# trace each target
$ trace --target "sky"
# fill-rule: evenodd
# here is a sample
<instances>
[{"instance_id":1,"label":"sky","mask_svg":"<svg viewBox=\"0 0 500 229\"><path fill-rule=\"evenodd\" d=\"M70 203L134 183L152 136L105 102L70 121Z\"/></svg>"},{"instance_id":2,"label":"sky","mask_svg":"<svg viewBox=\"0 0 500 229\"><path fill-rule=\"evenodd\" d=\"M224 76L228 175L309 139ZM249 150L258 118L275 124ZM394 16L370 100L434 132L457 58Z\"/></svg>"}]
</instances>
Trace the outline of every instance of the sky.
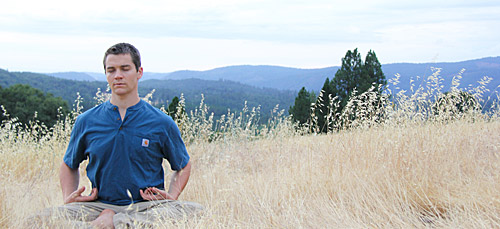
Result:
<instances>
[{"instance_id":1,"label":"sky","mask_svg":"<svg viewBox=\"0 0 500 229\"><path fill-rule=\"evenodd\" d=\"M145 0L141 1L127 0L115 1L17 0L2 2L0 10L0 68L12 71L26 71L46 73L71 71L88 72L103 72L102 60L105 50L117 42L129 42L140 50L144 71L155 72L170 72L180 70L207 70L219 67L235 65L274 65L299 68L320 68L341 65L341 60L347 51L358 47L363 59L369 50L373 50L382 64L405 62L409 63L454 62L500 55L500 0L455 0L451 1L431 0L408 1L394 0L266 0Z\"/></svg>"}]
</instances>

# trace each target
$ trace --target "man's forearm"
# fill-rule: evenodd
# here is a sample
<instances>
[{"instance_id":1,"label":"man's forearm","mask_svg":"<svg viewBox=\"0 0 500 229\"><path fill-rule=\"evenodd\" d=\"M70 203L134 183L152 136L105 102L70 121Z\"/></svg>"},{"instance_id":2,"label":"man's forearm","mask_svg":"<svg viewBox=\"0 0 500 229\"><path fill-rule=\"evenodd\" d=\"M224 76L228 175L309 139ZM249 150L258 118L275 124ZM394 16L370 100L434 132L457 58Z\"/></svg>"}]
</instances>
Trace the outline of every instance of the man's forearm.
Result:
<instances>
[{"instance_id":1,"label":"man's forearm","mask_svg":"<svg viewBox=\"0 0 500 229\"><path fill-rule=\"evenodd\" d=\"M79 182L79 174L78 169L72 169L69 167L63 162L62 162L60 170L60 183L63 196L64 200L78 188Z\"/></svg>"},{"instance_id":2,"label":"man's forearm","mask_svg":"<svg viewBox=\"0 0 500 229\"><path fill-rule=\"evenodd\" d=\"M178 197L181 193L189 180L191 168L191 162L189 161L185 167L181 170L175 172L171 179L168 192L174 199L177 199Z\"/></svg>"}]
</instances>

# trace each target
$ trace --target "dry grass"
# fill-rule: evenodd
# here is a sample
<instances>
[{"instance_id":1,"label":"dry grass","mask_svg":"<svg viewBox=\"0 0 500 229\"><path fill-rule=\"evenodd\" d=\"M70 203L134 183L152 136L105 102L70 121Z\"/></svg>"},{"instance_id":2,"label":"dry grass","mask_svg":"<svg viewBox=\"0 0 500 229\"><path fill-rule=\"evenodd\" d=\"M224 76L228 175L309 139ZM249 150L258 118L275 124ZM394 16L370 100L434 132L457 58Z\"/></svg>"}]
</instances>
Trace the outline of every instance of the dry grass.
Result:
<instances>
[{"instance_id":1,"label":"dry grass","mask_svg":"<svg viewBox=\"0 0 500 229\"><path fill-rule=\"evenodd\" d=\"M477 228L482 227L500 227L500 154L500 122L469 122L464 120L448 124L421 125L408 127L385 127L351 131L319 136L301 136L251 141L240 141L194 144L189 146L195 167L189 184L181 199L199 202L207 207L205 215L187 225L206 228L219 227L275 227L296 228L353 227L357 228L376 227L424 227L428 226ZM44 208L62 204L57 175L57 169L65 146L46 143L44 147L27 146L11 153L4 152L1 161L2 168L9 168L1 172L1 227L17 227L23 218ZM87 180L82 177L82 183L88 185ZM51 156L53 151L59 152L57 156Z\"/></svg>"},{"instance_id":2,"label":"dry grass","mask_svg":"<svg viewBox=\"0 0 500 229\"><path fill-rule=\"evenodd\" d=\"M202 103L199 110L179 121L190 142L188 146L194 165L190 181L180 199L198 202L207 207L202 217L186 222L158 222L158 227L245 228L419 228L435 227L442 228L500 228L500 134L500 120L496 111L487 116L475 111L452 117L416 118L423 108L401 107L393 110L384 122L359 122L356 128L321 135L309 134L299 131L276 110L276 117L264 128L255 124L255 110L250 109L240 114L228 114L224 120L213 121ZM36 140L37 133L19 130L10 122L4 123L0 132L0 228L18 228L26 217L47 207L62 205L62 200L58 179L58 169L68 141L72 119L68 118L57 126L51 137ZM89 186L88 180L82 172L81 185ZM217 126L215 132L210 123Z\"/></svg>"},{"instance_id":3,"label":"dry grass","mask_svg":"<svg viewBox=\"0 0 500 229\"><path fill-rule=\"evenodd\" d=\"M353 227L357 228L376 227L395 227L399 228L435 226L452 227L500 227L500 165L499 161L500 135L500 122L486 123L471 123L462 121L446 125L426 125L401 128L395 127L373 129L318 136L307 136L229 144L198 145L190 147L196 167L193 178L183 198L196 200L208 206L208 215L203 221L202 227L271 227L298 228Z\"/></svg>"}]
</instances>

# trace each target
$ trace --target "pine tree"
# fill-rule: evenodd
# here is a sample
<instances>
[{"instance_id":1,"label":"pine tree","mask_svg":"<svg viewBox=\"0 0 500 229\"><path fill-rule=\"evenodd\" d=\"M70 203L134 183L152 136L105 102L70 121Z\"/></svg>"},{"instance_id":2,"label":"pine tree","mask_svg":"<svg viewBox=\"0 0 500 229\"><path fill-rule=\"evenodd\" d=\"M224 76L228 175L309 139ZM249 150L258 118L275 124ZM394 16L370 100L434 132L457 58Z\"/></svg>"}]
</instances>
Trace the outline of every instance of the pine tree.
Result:
<instances>
[{"instance_id":1,"label":"pine tree","mask_svg":"<svg viewBox=\"0 0 500 229\"><path fill-rule=\"evenodd\" d=\"M327 117L330 111L331 98L335 97L337 93L336 92L335 88L332 87L332 82L331 82L328 77L325 81L321 91L319 94L315 104L316 104L316 106L315 113L318 119L317 122L318 127L321 132L327 132L328 130L328 122Z\"/></svg>"},{"instance_id":2,"label":"pine tree","mask_svg":"<svg viewBox=\"0 0 500 229\"><path fill-rule=\"evenodd\" d=\"M336 73L334 78L328 83L328 78L324 85L322 93L318 98L317 103L318 112L316 113L318 117L318 126L323 133L333 129L336 123L338 116L337 114L342 112L344 109L351 96L355 95L359 95L367 91L374 85L377 89L380 95L384 87L379 87L379 85L384 85L387 83L383 71L374 51L370 50L367 55L364 64L357 49L357 48L352 51L348 50L344 58L342 58L342 66ZM353 114L349 116L355 118L357 114ZM330 101L333 99L337 101Z\"/></svg>"},{"instance_id":3,"label":"pine tree","mask_svg":"<svg viewBox=\"0 0 500 229\"><path fill-rule=\"evenodd\" d=\"M304 88L306 87L302 87L302 89L298 92L298 96L295 98L295 102L293 106L290 106L289 112L292 116L293 120L299 123L299 124L303 124L309 121L311 117L311 104L315 102L316 97L314 93L315 92L309 92Z\"/></svg>"},{"instance_id":4,"label":"pine tree","mask_svg":"<svg viewBox=\"0 0 500 229\"><path fill-rule=\"evenodd\" d=\"M367 55L365 59L365 61L363 67L362 79L359 86L359 91L362 92L367 91L370 87L374 86L378 87L378 85L386 85L387 83L385 76L382 70L382 67L378 60L374 51L370 50Z\"/></svg>"},{"instance_id":5,"label":"pine tree","mask_svg":"<svg viewBox=\"0 0 500 229\"><path fill-rule=\"evenodd\" d=\"M177 107L179 106L179 99L176 95L172 100L172 102L168 105L167 114L173 118L174 120L176 119L175 115L177 111Z\"/></svg>"},{"instance_id":6,"label":"pine tree","mask_svg":"<svg viewBox=\"0 0 500 229\"><path fill-rule=\"evenodd\" d=\"M339 115L343 110L352 95L359 95L367 91L373 86L377 89L380 96L384 87L378 87L387 84L381 65L376 56L374 51L370 50L367 55L364 64L357 48L352 51L348 50L344 58L342 58L342 67L336 72L335 77L330 81L328 77L325 81L321 91L316 100L314 108L314 114L317 119L315 122L318 131L323 132L328 132L343 124L338 122ZM307 91L303 87L296 98L294 107L290 107L290 113L295 117L293 118L301 123L305 123L311 117L304 114L309 114L310 107L301 104L306 103ZM373 105L379 106L380 102L374 100ZM357 114L349 114L349 118L355 118Z\"/></svg>"},{"instance_id":7,"label":"pine tree","mask_svg":"<svg viewBox=\"0 0 500 229\"><path fill-rule=\"evenodd\" d=\"M359 92L359 85L362 81L363 67L363 63L360 55L356 47L352 53L349 49L344 58L342 58L342 65L340 69L336 73L334 79L331 80L332 86L330 87L334 88L336 92L336 96L338 96L340 101L341 101L340 106L343 107L345 106L351 94L355 88Z\"/></svg>"}]
</instances>

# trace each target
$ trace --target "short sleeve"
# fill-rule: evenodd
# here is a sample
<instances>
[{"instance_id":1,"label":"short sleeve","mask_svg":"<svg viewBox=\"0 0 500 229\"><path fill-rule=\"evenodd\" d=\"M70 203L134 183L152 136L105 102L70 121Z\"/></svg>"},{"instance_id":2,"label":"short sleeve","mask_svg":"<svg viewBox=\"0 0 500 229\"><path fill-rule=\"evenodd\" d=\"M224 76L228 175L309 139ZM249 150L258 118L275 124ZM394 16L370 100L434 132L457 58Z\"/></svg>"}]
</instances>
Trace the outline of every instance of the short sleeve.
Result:
<instances>
[{"instance_id":1,"label":"short sleeve","mask_svg":"<svg viewBox=\"0 0 500 229\"><path fill-rule=\"evenodd\" d=\"M83 123L79 116L76 120L71 133L70 139L63 161L72 169L77 169L82 161L85 159L85 143L82 128Z\"/></svg>"},{"instance_id":2,"label":"short sleeve","mask_svg":"<svg viewBox=\"0 0 500 229\"><path fill-rule=\"evenodd\" d=\"M172 170L178 171L184 168L188 163L190 158L187 151L186 147L182 139L179 129L176 124L171 117L167 117L168 122L166 126L167 136L163 143L163 152L164 156L169 162Z\"/></svg>"}]
</instances>

